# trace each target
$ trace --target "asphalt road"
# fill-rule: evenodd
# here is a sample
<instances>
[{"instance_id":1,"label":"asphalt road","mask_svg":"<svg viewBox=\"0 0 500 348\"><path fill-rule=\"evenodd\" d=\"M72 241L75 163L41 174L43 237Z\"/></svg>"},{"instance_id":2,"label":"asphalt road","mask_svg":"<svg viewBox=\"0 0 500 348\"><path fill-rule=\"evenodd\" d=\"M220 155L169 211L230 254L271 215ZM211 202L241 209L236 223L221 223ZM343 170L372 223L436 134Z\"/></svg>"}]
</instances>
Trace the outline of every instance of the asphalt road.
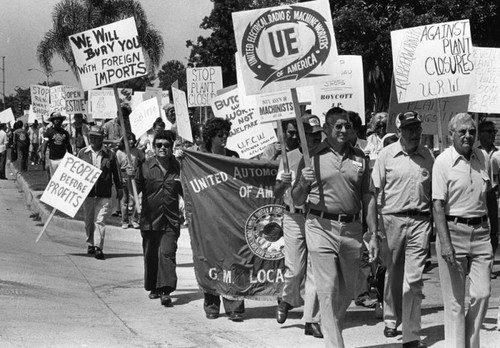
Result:
<instances>
[{"instance_id":1,"label":"asphalt road","mask_svg":"<svg viewBox=\"0 0 500 348\"><path fill-rule=\"evenodd\" d=\"M36 214L32 214L25 203L25 196L13 180L0 182L0 347L264 347L323 347L323 341L303 334L300 308L292 310L285 324L277 324L274 315L276 301L246 301L245 321L240 323L231 322L223 314L218 320L206 320L203 310L203 297L196 284L187 229L182 230L177 257L179 282L177 291L173 293L173 308L161 307L159 300L149 300L143 286L143 259L139 235L121 239L116 235L105 242L106 260L100 261L86 255L84 231L51 223L45 234L37 244L35 240L43 225ZM389 339L383 336L383 322L375 318L373 310L352 305L348 313L344 336L347 347L401 347L401 336ZM435 267L425 276L422 322L422 338L430 347L443 347L443 316L441 294ZM492 281L493 293L486 319L481 333L482 347L500 347L500 333L497 329L496 324L500 293L500 279ZM500 262L496 261L495 270L500 272Z\"/></svg>"}]
</instances>

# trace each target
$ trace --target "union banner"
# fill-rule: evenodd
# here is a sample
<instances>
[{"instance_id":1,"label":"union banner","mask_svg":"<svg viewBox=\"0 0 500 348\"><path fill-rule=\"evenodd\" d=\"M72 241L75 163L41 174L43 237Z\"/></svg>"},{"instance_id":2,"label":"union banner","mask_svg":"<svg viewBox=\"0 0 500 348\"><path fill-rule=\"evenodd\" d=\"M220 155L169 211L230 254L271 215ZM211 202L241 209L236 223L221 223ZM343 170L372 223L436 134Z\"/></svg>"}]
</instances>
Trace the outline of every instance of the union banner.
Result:
<instances>
[{"instance_id":1,"label":"union banner","mask_svg":"<svg viewBox=\"0 0 500 348\"><path fill-rule=\"evenodd\" d=\"M284 245L282 225L283 215L283 208L281 200L274 197L273 188L278 169L277 163L240 159L186 150L182 161L181 180L184 192L186 213L191 241L196 278L201 289L207 293L223 295L228 298L238 299L243 298L268 299L280 296L284 282Z\"/></svg>"}]
</instances>

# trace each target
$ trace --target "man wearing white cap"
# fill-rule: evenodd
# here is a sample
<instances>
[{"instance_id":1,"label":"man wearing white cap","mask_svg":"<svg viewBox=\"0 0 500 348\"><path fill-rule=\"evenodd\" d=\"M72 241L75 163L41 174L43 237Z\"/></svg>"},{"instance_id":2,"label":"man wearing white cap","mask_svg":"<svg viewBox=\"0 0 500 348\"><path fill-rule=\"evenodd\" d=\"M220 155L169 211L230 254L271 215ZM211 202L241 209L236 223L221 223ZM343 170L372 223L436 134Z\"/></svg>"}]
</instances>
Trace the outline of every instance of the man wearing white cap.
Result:
<instances>
[{"instance_id":1,"label":"man wearing white cap","mask_svg":"<svg viewBox=\"0 0 500 348\"><path fill-rule=\"evenodd\" d=\"M45 152L47 147L49 148L49 169L51 178L67 151L72 154L72 147L70 143L70 136L68 132L62 128L62 123L66 117L62 116L60 112L53 112L47 120L52 123L54 127L48 128L44 134L44 142L42 146L42 156L45 156Z\"/></svg>"}]
</instances>

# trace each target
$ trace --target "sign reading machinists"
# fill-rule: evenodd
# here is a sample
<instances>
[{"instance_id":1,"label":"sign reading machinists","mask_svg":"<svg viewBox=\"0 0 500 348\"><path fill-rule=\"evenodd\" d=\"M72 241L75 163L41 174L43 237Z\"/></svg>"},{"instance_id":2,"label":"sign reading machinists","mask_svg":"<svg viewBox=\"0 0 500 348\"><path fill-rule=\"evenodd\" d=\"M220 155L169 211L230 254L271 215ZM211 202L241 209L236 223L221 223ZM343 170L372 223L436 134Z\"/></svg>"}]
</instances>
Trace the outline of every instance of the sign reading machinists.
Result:
<instances>
[{"instance_id":1,"label":"sign reading machinists","mask_svg":"<svg viewBox=\"0 0 500 348\"><path fill-rule=\"evenodd\" d=\"M322 0L285 6L232 13L237 48L241 58L241 66L244 84L248 95L252 95L284 90L296 87L318 84L332 79L338 55L328 1Z\"/></svg>"}]
</instances>

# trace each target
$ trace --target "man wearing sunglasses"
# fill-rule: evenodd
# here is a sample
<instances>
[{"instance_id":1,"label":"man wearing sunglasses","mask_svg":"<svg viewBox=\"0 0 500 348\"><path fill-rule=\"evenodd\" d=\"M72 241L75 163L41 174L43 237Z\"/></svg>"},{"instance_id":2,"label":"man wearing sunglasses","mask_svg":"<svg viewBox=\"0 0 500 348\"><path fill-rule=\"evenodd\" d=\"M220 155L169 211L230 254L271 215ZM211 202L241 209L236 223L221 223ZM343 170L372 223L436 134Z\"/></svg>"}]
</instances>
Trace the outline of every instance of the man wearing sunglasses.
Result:
<instances>
[{"instance_id":1,"label":"man wearing sunglasses","mask_svg":"<svg viewBox=\"0 0 500 348\"><path fill-rule=\"evenodd\" d=\"M445 347L480 347L480 329L487 310L491 290L490 281L490 268L492 260L492 248L490 242L490 228L487 212L491 210L497 210L497 203L490 179L490 166L487 157L483 151L473 147L476 135L475 123L468 113L459 113L450 120L448 128L453 144L435 159L432 176L432 195L435 221L438 233L436 247L442 293L444 302L445 332ZM466 304L466 277L470 278L470 304Z\"/></svg>"},{"instance_id":2,"label":"man wearing sunglasses","mask_svg":"<svg viewBox=\"0 0 500 348\"><path fill-rule=\"evenodd\" d=\"M369 175L368 162L363 151L350 145L348 133L352 126L346 111L340 108L332 108L326 113L324 129L327 136L326 140L319 145L311 159L311 165L305 166L304 158L300 161L297 171L299 175L293 186L292 195L295 205L307 204L307 214L305 224L306 242L310 254L320 306L322 332L327 346L344 348L342 333L345 316L355 290L361 255L362 231L360 212L373 212L368 207L376 202L369 190ZM368 230L374 235L369 244L370 263L378 256L378 238L376 216L367 215Z\"/></svg>"},{"instance_id":3,"label":"man wearing sunglasses","mask_svg":"<svg viewBox=\"0 0 500 348\"><path fill-rule=\"evenodd\" d=\"M420 340L423 275L431 229L431 176L434 159L431 151L420 143L422 132L422 119L417 112L400 113L396 118L396 125L400 134L400 140L389 145L380 151L373 167L371 191L379 198L383 228L386 238L382 240L381 248L384 261L387 268L384 291L384 320L385 324L384 335L389 338L398 336L397 328L402 322L403 347L426 347ZM373 214L376 214L376 207L372 206Z\"/></svg>"}]
</instances>

